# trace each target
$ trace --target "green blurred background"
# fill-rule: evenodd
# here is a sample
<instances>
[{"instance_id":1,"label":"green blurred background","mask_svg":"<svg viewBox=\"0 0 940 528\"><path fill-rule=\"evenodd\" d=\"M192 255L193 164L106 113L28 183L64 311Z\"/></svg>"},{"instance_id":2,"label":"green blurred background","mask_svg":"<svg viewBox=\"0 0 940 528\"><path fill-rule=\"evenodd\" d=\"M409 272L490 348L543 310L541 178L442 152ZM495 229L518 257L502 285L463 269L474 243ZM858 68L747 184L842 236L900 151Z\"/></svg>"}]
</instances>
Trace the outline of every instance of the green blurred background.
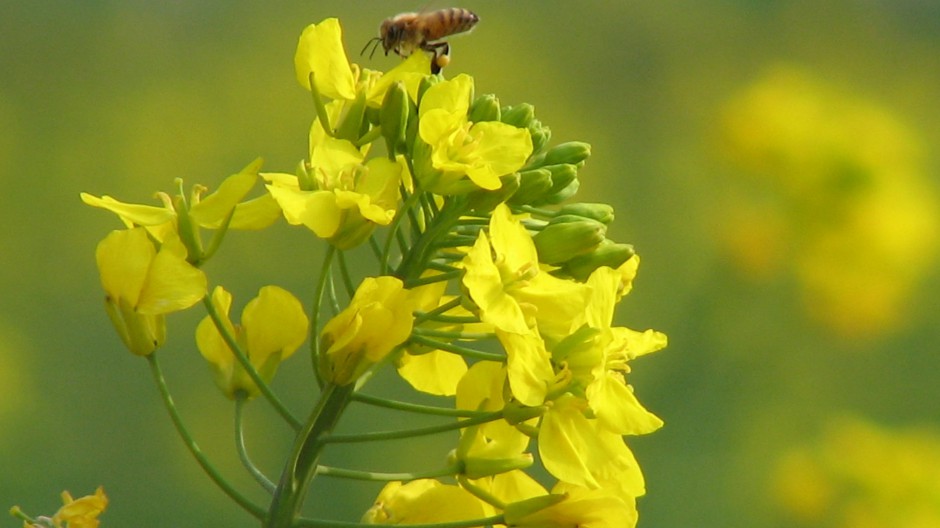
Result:
<instances>
[{"instance_id":1,"label":"green blurred background","mask_svg":"<svg viewBox=\"0 0 940 528\"><path fill-rule=\"evenodd\" d=\"M553 141L582 140L593 144L594 154L582 171L581 200L612 202L618 216L609 236L635 244L643 260L636 287L619 309L617 323L637 329L657 328L670 336L669 349L637 361L630 379L642 401L667 422L656 434L630 440L648 479L648 495L640 500L641 527L795 526L774 496L774 475L781 455L817 440L828 423L841 416L854 415L888 429L940 425L935 221L940 127L940 3L916 0L639 2L465 1L482 19L474 34L455 40L450 76L465 71L475 76L477 93L495 92L504 104L531 102L554 133ZM0 199L0 287L0 507L18 504L31 513L53 513L62 488L82 496L103 483L111 499L104 526L253 526L200 472L174 434L143 361L125 352L104 315L94 258L94 245L119 223L111 214L81 205L79 191L147 203L155 190L171 190L173 178L212 185L262 155L268 170L290 171L305 154L312 104L294 79L292 57L302 27L330 16L340 16L352 60L377 69L388 69L398 59L354 57L385 16L423 7L410 2L283 1L59 2L2 2L0 21L0 170L6 183ZM753 176L772 173L783 182L786 170L757 170L739 161L723 127L729 105L781 64L845 101L861 101L902 126L917 144L911 175L923 200L923 232L892 226L888 234L910 235L917 261L890 310L892 324L869 322L835 328L821 317L794 264L807 249L820 220L801 217L805 197ZM233 290L239 307L263 285L274 282L308 300L322 246L308 233L282 225L270 232L233 234L207 270L211 282ZM178 404L203 447L240 486L251 487L233 455L229 402L218 394L190 336L200 315L196 309L170 317L170 341L161 356ZM333 453L329 462L392 472L436 465L451 439L430 439L415 444L386 444ZM289 433L261 402L250 409L248 443L262 467L277 472ZM317 487L310 512L352 521L370 504L378 487L334 482ZM770 239L758 237L745 247L765 262L757 271L741 261L740 227L760 227L765 204L782 223L789 242L769 256L761 252ZM313 397L303 353L281 368L276 386L298 413ZM358 409L347 424L352 428L389 423L381 413ZM889 281L906 260L868 277L870 287ZM907 206L892 201L882 215L864 215L877 226ZM738 209L751 211L754 222L734 221ZM385 390L397 395L403 388L389 376ZM873 241L870 255L894 251Z\"/></svg>"}]
</instances>

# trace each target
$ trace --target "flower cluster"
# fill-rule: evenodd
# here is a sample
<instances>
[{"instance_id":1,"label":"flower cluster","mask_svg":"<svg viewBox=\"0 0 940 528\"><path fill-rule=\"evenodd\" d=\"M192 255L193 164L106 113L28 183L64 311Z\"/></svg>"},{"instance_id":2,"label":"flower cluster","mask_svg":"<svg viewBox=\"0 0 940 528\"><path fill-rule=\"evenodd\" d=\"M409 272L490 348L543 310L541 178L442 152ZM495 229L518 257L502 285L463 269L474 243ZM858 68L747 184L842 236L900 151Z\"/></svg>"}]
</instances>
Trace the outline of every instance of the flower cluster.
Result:
<instances>
[{"instance_id":1,"label":"flower cluster","mask_svg":"<svg viewBox=\"0 0 940 528\"><path fill-rule=\"evenodd\" d=\"M252 465L238 438L239 454L253 477L274 496L268 507L253 505L218 475L187 434L183 434L200 463L232 498L269 528L293 526L312 478L348 477L390 481L363 518L363 523L390 524L464 521L469 525L625 527L636 523L635 499L645 493L644 477L623 436L647 434L663 424L640 404L628 380L632 360L666 346L663 333L614 326L614 307L631 290L640 260L630 245L616 243L605 236L614 211L606 204L564 203L579 190L578 172L590 154L590 146L576 141L549 146L550 130L535 117L532 105L501 106L495 95L476 95L473 77L432 75L429 56L417 52L385 74L348 62L337 19L329 19L304 29L294 58L298 82L311 93L317 116L310 130L308 155L294 173L260 172L260 160L227 179L212 194L198 184L190 193L159 194L163 206L128 205L108 197L81 196L87 204L116 212L127 228L109 234L98 247L97 257L109 315L127 348L151 361L158 383L163 384L155 352L166 340L166 315L201 301L208 314L195 331L196 343L222 392L238 404L263 395L298 433L281 475L272 481ZM220 285L209 294L209 280L200 266L213 256L229 229L266 229L282 216L291 226L301 226L328 244L309 319L298 299L281 287L267 285L244 307L239 324L230 319L233 296ZM455 418L434 430L457 432L455 446L432 477L415 474L411 478L319 465L320 453L331 443L351 440L332 431L345 409L354 402ZM306 422L295 418L269 386L280 363L296 352L309 335L318 397ZM433 407L385 400L362 392L375 370L391 366L418 391L452 398L453 408ZM370 251L375 271L357 282L345 261L348 250ZM553 483L538 483L528 472L536 450ZM381 438L428 434L423 430L378 433ZM248 198L256 183L264 185L260 196ZM320 310L325 304L334 308L329 319ZM333 283L334 273L342 278L339 292Z\"/></svg>"}]
</instances>

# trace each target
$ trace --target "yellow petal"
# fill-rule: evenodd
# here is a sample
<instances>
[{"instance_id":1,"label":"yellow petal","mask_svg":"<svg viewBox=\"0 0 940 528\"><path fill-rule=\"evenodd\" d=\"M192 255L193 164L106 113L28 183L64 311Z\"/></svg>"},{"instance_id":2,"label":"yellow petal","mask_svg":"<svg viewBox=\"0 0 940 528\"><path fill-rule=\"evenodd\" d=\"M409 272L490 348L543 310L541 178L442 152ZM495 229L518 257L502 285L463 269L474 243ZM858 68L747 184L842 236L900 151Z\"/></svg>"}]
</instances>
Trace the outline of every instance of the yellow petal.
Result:
<instances>
[{"instance_id":1,"label":"yellow petal","mask_svg":"<svg viewBox=\"0 0 940 528\"><path fill-rule=\"evenodd\" d=\"M228 177L222 182L216 191L192 206L190 210L190 216L198 225L209 228L218 228L236 206L247 194L255 184L258 178L258 171L261 167L262 161L259 157L239 172Z\"/></svg>"},{"instance_id":2,"label":"yellow petal","mask_svg":"<svg viewBox=\"0 0 940 528\"><path fill-rule=\"evenodd\" d=\"M270 354L278 353L281 361L294 353L307 337L308 321L300 301L288 291L276 286L266 286L260 289L258 296L247 304L243 312L242 323L245 329L247 346L253 364L260 370Z\"/></svg>"},{"instance_id":3,"label":"yellow petal","mask_svg":"<svg viewBox=\"0 0 940 528\"><path fill-rule=\"evenodd\" d=\"M458 355L437 350L419 355L404 354L399 363L398 371L401 376L417 390L430 394L445 396L453 396L456 392L458 383L468 369L466 363L462 357Z\"/></svg>"},{"instance_id":4,"label":"yellow petal","mask_svg":"<svg viewBox=\"0 0 940 528\"><path fill-rule=\"evenodd\" d=\"M96 259L103 287L112 300L124 299L130 307L136 307L148 276L148 272L156 251L143 228L113 231L97 245Z\"/></svg>"},{"instance_id":5,"label":"yellow petal","mask_svg":"<svg viewBox=\"0 0 940 528\"><path fill-rule=\"evenodd\" d=\"M102 208L115 213L126 223L143 226L155 226L171 222L176 219L176 212L165 207L160 207L137 204L130 204L118 201L107 195L99 197L85 193L80 194L83 202L94 207Z\"/></svg>"},{"instance_id":6,"label":"yellow petal","mask_svg":"<svg viewBox=\"0 0 940 528\"><path fill-rule=\"evenodd\" d=\"M322 95L334 99L345 99L350 100L355 98L355 79L342 42L342 32L338 19L330 17L319 24L311 24L302 32L295 55L295 70L298 82L306 89L310 90L310 73L314 74L317 89Z\"/></svg>"}]
</instances>

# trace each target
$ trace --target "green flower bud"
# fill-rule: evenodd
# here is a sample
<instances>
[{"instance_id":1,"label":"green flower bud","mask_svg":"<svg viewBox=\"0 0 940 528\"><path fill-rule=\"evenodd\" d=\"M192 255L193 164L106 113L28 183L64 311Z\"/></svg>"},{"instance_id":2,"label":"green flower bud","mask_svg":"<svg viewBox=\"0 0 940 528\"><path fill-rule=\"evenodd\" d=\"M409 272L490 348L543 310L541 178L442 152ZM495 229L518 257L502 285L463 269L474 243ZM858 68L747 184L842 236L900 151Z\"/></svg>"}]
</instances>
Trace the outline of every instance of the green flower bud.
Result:
<instances>
[{"instance_id":1,"label":"green flower bud","mask_svg":"<svg viewBox=\"0 0 940 528\"><path fill-rule=\"evenodd\" d=\"M571 164L557 164L545 167L552 172L552 186L543 203L554 204L562 202L577 193L580 186L580 182L577 178L577 174L578 166Z\"/></svg>"},{"instance_id":2,"label":"green flower bud","mask_svg":"<svg viewBox=\"0 0 940 528\"><path fill-rule=\"evenodd\" d=\"M500 180L502 184L500 188L492 191L482 190L475 191L468 194L468 203L469 209L477 213L482 214L490 212L498 205L510 199L520 189L520 177L519 172L501 176Z\"/></svg>"},{"instance_id":3,"label":"green flower bud","mask_svg":"<svg viewBox=\"0 0 940 528\"><path fill-rule=\"evenodd\" d=\"M608 226L614 220L614 211L613 207L607 204L599 203L576 203L574 204L567 204L561 207L558 211L558 215L571 215L598 221Z\"/></svg>"},{"instance_id":4,"label":"green flower bud","mask_svg":"<svg viewBox=\"0 0 940 528\"><path fill-rule=\"evenodd\" d=\"M515 205L536 204L551 190L552 186L551 170L546 169L535 169L524 171L519 173L520 184L519 188L507 202Z\"/></svg>"},{"instance_id":5,"label":"green flower bud","mask_svg":"<svg viewBox=\"0 0 940 528\"><path fill-rule=\"evenodd\" d=\"M527 452L514 457L490 459L491 458L469 456L463 460L463 475L470 479L477 479L504 473L518 469L524 469L532 465L534 461L533 456Z\"/></svg>"},{"instance_id":6,"label":"green flower bud","mask_svg":"<svg viewBox=\"0 0 940 528\"><path fill-rule=\"evenodd\" d=\"M471 122L494 121L500 121L501 113L498 98L493 94L485 94L473 100L469 112L468 117Z\"/></svg>"},{"instance_id":7,"label":"green flower bud","mask_svg":"<svg viewBox=\"0 0 940 528\"><path fill-rule=\"evenodd\" d=\"M432 150L430 146L418 137L415 137L412 146L412 156L414 172L414 176L422 188L430 188L437 184L443 175L442 171L439 170L434 167L431 158Z\"/></svg>"},{"instance_id":8,"label":"green flower bud","mask_svg":"<svg viewBox=\"0 0 940 528\"><path fill-rule=\"evenodd\" d=\"M591 152L591 146L583 142L572 141L560 144L553 147L547 151L544 161L544 165L563 164L580 164L590 156Z\"/></svg>"},{"instance_id":9,"label":"green flower bud","mask_svg":"<svg viewBox=\"0 0 940 528\"><path fill-rule=\"evenodd\" d=\"M593 271L602 266L606 266L616 269L636 254L632 245L615 243L607 239L593 251L589 253L573 257L563 264L560 271L579 281L585 281Z\"/></svg>"},{"instance_id":10,"label":"green flower bud","mask_svg":"<svg viewBox=\"0 0 940 528\"><path fill-rule=\"evenodd\" d=\"M365 92L360 92L354 101L346 107L347 109L341 123L332 123L336 128L335 137L355 142L364 132L364 124L367 129L368 122L364 122L364 117L366 106Z\"/></svg>"},{"instance_id":11,"label":"green flower bud","mask_svg":"<svg viewBox=\"0 0 940 528\"><path fill-rule=\"evenodd\" d=\"M440 76L432 75L423 77L419 85L417 97L418 105L427 89L436 84L442 80Z\"/></svg>"},{"instance_id":12,"label":"green flower bud","mask_svg":"<svg viewBox=\"0 0 940 528\"><path fill-rule=\"evenodd\" d=\"M568 217L556 223L555 219L541 231L532 238L534 242L541 262L554 265L563 263L575 256L593 251L605 240L606 226L598 221L576 217Z\"/></svg>"},{"instance_id":13,"label":"green flower bud","mask_svg":"<svg viewBox=\"0 0 940 528\"><path fill-rule=\"evenodd\" d=\"M533 145L533 153L540 153L551 138L551 131L549 127L544 125L537 119L533 119L528 126Z\"/></svg>"},{"instance_id":14,"label":"green flower bud","mask_svg":"<svg viewBox=\"0 0 940 528\"><path fill-rule=\"evenodd\" d=\"M404 151L405 139L407 129L410 106L409 98L403 83L399 81L390 86L386 93L381 109L380 120L381 132L387 143L389 152L400 153Z\"/></svg>"},{"instance_id":15,"label":"green flower bud","mask_svg":"<svg viewBox=\"0 0 940 528\"><path fill-rule=\"evenodd\" d=\"M517 105L502 108L501 122L521 128L527 128L535 115L533 105L526 103L522 103Z\"/></svg>"}]
</instances>

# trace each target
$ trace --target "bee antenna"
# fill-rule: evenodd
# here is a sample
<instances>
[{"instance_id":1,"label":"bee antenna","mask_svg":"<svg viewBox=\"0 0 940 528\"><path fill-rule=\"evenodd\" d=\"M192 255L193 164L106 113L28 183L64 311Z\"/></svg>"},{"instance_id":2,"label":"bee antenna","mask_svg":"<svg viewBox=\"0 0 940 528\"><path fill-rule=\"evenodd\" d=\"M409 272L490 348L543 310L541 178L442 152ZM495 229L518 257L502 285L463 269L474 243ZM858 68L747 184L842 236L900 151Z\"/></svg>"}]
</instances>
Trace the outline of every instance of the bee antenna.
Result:
<instances>
[{"instance_id":1,"label":"bee antenna","mask_svg":"<svg viewBox=\"0 0 940 528\"><path fill-rule=\"evenodd\" d=\"M368 41L360 53L362 56L371 44L372 46L372 50L369 56L370 60L373 56L378 46L381 41L381 37L374 37Z\"/></svg>"}]
</instances>

